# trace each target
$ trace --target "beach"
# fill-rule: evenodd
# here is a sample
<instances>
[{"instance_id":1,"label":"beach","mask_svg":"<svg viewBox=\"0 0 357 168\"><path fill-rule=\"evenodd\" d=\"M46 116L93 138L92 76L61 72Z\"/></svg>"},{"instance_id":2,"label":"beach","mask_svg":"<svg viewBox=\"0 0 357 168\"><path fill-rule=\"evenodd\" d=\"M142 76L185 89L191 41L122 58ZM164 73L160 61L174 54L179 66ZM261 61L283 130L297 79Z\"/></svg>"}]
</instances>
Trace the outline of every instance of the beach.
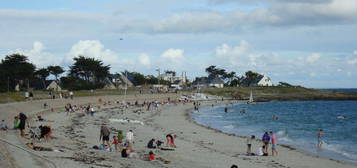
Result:
<instances>
[{"instance_id":1,"label":"beach","mask_svg":"<svg viewBox=\"0 0 357 168\"><path fill-rule=\"evenodd\" d=\"M144 107L131 106L127 108L121 107L116 101L123 101L124 96L103 96L99 97L85 97L69 99L43 100L5 104L0 104L1 119L5 119L12 128L12 118L20 112L24 113L29 117L30 125L50 125L53 130L54 139L47 142L35 142L36 145L63 150L65 152L54 152L34 151L26 147L26 143L30 142L30 139L21 138L18 131L10 130L6 132L0 132L2 138L45 158L41 158L30 153L5 143L0 142L0 167L54 167L53 163L57 167L175 167L229 167L234 164L240 167L259 168L265 167L280 168L313 168L317 167L332 168L340 167L345 168L357 167L357 164L324 158L293 148L278 146L279 156L246 156L246 138L229 134L197 124L191 119L192 103L172 103L159 106L158 109L147 111ZM93 145L100 145L99 136L100 127L104 122L111 131L111 140L118 130L122 130L124 134L130 130L134 131L134 150L137 154L137 158L122 158L120 152L114 151L110 152L92 149ZM125 101L133 103L137 100L140 104L144 101L158 101L175 100L181 97L181 94L144 94L142 95L128 95ZM169 151L157 149L151 150L146 147L148 141L153 138L166 142L165 136L171 132L178 136L174 143L178 146L173 151ZM63 107L68 103L82 105L90 104L96 106L101 106L92 116L79 111L67 115ZM152 151L159 157L170 162L168 163L159 160L155 161L146 161L145 156ZM140 121L144 124L110 122L110 119L122 119L124 118ZM39 123L33 120L38 115L42 115L45 119L55 121ZM201 106L227 102L212 100L201 102ZM253 141L253 151L262 144L258 141ZM46 101L49 107L43 110L43 105ZM104 106L103 102L111 101ZM100 97L102 102L97 101Z\"/></svg>"}]
</instances>

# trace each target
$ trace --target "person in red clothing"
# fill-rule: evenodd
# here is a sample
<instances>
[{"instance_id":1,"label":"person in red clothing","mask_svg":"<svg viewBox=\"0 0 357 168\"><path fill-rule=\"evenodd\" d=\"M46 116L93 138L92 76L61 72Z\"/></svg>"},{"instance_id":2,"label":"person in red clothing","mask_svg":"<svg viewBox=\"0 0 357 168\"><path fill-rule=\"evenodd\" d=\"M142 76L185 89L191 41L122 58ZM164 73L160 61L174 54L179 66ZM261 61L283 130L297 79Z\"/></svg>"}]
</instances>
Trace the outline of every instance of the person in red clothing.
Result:
<instances>
[{"instance_id":1,"label":"person in red clothing","mask_svg":"<svg viewBox=\"0 0 357 168\"><path fill-rule=\"evenodd\" d=\"M116 152L117 151L119 150L119 142L117 137L115 136L113 136L113 140L112 144L114 144Z\"/></svg>"},{"instance_id":2,"label":"person in red clothing","mask_svg":"<svg viewBox=\"0 0 357 168\"><path fill-rule=\"evenodd\" d=\"M176 140L176 135L174 134L169 134L167 135L166 136L167 142L167 146L176 148L176 146L174 142L175 138Z\"/></svg>"},{"instance_id":3,"label":"person in red clothing","mask_svg":"<svg viewBox=\"0 0 357 168\"><path fill-rule=\"evenodd\" d=\"M149 157L149 161L157 160L156 159L156 158L155 154L151 151L149 153L148 159Z\"/></svg>"}]
</instances>

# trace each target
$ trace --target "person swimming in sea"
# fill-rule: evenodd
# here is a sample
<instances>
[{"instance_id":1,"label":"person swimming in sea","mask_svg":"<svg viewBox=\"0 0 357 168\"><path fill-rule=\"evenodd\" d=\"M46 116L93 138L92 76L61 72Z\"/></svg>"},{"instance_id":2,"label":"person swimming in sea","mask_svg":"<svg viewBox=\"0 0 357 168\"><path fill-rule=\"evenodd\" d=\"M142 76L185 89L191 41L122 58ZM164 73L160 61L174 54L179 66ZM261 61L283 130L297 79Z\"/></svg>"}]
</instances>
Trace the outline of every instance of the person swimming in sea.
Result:
<instances>
[{"instance_id":1,"label":"person swimming in sea","mask_svg":"<svg viewBox=\"0 0 357 168\"><path fill-rule=\"evenodd\" d=\"M277 116L273 115L272 120L278 120L279 118Z\"/></svg>"},{"instance_id":2,"label":"person swimming in sea","mask_svg":"<svg viewBox=\"0 0 357 168\"><path fill-rule=\"evenodd\" d=\"M338 116L337 119L344 120L349 119L345 116Z\"/></svg>"}]
</instances>

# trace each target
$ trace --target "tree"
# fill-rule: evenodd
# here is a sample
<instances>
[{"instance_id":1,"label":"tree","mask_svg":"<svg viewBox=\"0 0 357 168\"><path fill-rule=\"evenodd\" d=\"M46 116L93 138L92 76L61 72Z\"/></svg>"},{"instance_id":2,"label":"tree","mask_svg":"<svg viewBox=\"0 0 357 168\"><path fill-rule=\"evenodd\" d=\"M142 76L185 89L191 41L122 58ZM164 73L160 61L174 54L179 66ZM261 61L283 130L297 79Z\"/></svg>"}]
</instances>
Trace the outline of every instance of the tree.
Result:
<instances>
[{"instance_id":1,"label":"tree","mask_svg":"<svg viewBox=\"0 0 357 168\"><path fill-rule=\"evenodd\" d=\"M207 67L205 70L208 74L209 77L221 77L222 79L226 79L225 78L227 74L225 69L221 69L216 67L217 66L210 65L212 66Z\"/></svg>"},{"instance_id":2,"label":"tree","mask_svg":"<svg viewBox=\"0 0 357 168\"><path fill-rule=\"evenodd\" d=\"M15 85L20 83L21 82L25 82L27 79L27 83L29 83L29 80L34 77L33 76L36 68L35 65L29 62L27 56L22 55L17 53L15 54L7 55L2 61L1 59L0 70L0 84L2 89L4 88L11 87L11 90L13 90Z\"/></svg>"},{"instance_id":3,"label":"tree","mask_svg":"<svg viewBox=\"0 0 357 168\"><path fill-rule=\"evenodd\" d=\"M256 80L258 76L260 76L262 75L256 72L251 71L247 71L245 74L246 78L245 80L247 80L247 86L250 86L252 82Z\"/></svg>"},{"instance_id":4,"label":"tree","mask_svg":"<svg viewBox=\"0 0 357 168\"><path fill-rule=\"evenodd\" d=\"M76 79L78 83L78 84L85 85L83 88L90 89L94 89L99 88L104 86L104 79L106 79L110 74L109 75L110 66L108 65L104 65L102 61L94 58L88 58L83 56L79 56L74 58L74 64L70 67L70 71L69 76L71 80Z\"/></svg>"},{"instance_id":5,"label":"tree","mask_svg":"<svg viewBox=\"0 0 357 168\"><path fill-rule=\"evenodd\" d=\"M158 84L158 78L153 75L148 75L144 78L146 78L146 83L149 84Z\"/></svg>"},{"instance_id":6,"label":"tree","mask_svg":"<svg viewBox=\"0 0 357 168\"><path fill-rule=\"evenodd\" d=\"M60 66L48 66L47 68L50 74L54 75L57 82L58 79L58 76L64 72L63 68Z\"/></svg>"},{"instance_id":7,"label":"tree","mask_svg":"<svg viewBox=\"0 0 357 168\"><path fill-rule=\"evenodd\" d=\"M227 73L224 75L224 79L228 79L227 84L230 85L231 85L231 83L234 77L236 77L236 72L232 71L233 72Z\"/></svg>"},{"instance_id":8,"label":"tree","mask_svg":"<svg viewBox=\"0 0 357 168\"><path fill-rule=\"evenodd\" d=\"M43 88L46 89L46 87L45 83L46 79L49 75L50 73L48 69L46 68L42 68L38 70L34 73L36 77L40 78L43 84Z\"/></svg>"},{"instance_id":9,"label":"tree","mask_svg":"<svg viewBox=\"0 0 357 168\"><path fill-rule=\"evenodd\" d=\"M146 79L144 75L143 75L138 72L132 72L134 79L137 83L137 85L144 85L146 83Z\"/></svg>"}]
</instances>

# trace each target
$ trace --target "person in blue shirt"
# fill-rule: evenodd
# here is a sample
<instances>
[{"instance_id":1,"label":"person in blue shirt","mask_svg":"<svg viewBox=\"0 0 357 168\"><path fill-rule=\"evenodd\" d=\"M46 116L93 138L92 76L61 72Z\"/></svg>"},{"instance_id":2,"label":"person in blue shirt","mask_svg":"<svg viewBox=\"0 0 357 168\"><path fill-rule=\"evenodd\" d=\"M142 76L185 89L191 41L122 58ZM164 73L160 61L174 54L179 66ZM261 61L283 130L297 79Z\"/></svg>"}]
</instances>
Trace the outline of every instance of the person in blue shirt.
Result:
<instances>
[{"instance_id":1,"label":"person in blue shirt","mask_svg":"<svg viewBox=\"0 0 357 168\"><path fill-rule=\"evenodd\" d=\"M266 155L268 155L268 148L270 140L270 134L269 136L268 132L265 132L262 138L262 140L264 144L265 147L263 153Z\"/></svg>"}]
</instances>

